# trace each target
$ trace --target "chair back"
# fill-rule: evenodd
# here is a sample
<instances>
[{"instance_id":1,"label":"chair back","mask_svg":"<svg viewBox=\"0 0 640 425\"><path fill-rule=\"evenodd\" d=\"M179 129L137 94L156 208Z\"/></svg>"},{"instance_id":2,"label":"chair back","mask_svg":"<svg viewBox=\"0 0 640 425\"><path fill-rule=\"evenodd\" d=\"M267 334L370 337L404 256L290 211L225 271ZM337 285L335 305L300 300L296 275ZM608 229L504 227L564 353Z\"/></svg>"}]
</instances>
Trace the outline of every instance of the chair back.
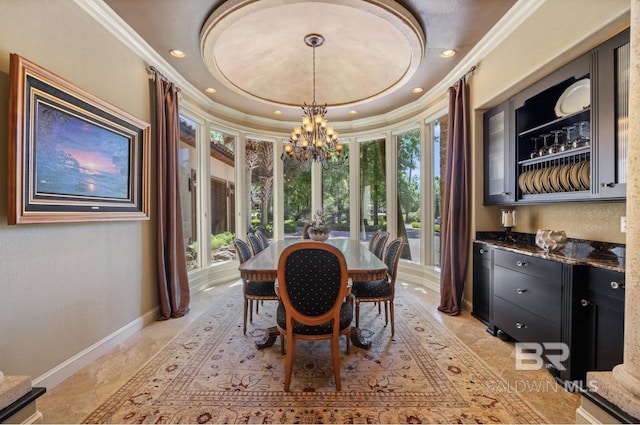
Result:
<instances>
[{"instance_id":1,"label":"chair back","mask_svg":"<svg viewBox=\"0 0 640 425\"><path fill-rule=\"evenodd\" d=\"M381 230L377 230L372 236L370 240L369 241L368 247L369 251L374 252L375 247L377 242L377 240L380 236L382 231Z\"/></svg>"},{"instance_id":2,"label":"chair back","mask_svg":"<svg viewBox=\"0 0 640 425\"><path fill-rule=\"evenodd\" d=\"M251 249L248 244L244 241L238 238L234 238L233 242L240 264L245 262L252 257L252 253Z\"/></svg>"},{"instance_id":3,"label":"chair back","mask_svg":"<svg viewBox=\"0 0 640 425\"><path fill-rule=\"evenodd\" d=\"M255 235L258 237L263 249L264 249L270 245L269 241L265 234L260 230L256 230Z\"/></svg>"},{"instance_id":4,"label":"chair back","mask_svg":"<svg viewBox=\"0 0 640 425\"><path fill-rule=\"evenodd\" d=\"M248 233L247 236L248 241L251 246L253 253L253 255L255 255L262 251L264 248L261 243L259 238L254 234L252 233Z\"/></svg>"},{"instance_id":5,"label":"chair back","mask_svg":"<svg viewBox=\"0 0 640 425\"><path fill-rule=\"evenodd\" d=\"M380 232L374 244L372 252L378 257L378 258L383 260L383 256L385 248L385 246L389 237L389 233L382 231L384 232Z\"/></svg>"},{"instance_id":6,"label":"chair back","mask_svg":"<svg viewBox=\"0 0 640 425\"><path fill-rule=\"evenodd\" d=\"M387 266L388 270L389 282L392 289L393 290L395 283L397 272L398 264L404 239L403 237L398 237L387 244L384 254L384 261Z\"/></svg>"},{"instance_id":7,"label":"chair back","mask_svg":"<svg viewBox=\"0 0 640 425\"><path fill-rule=\"evenodd\" d=\"M339 249L331 245L315 242L301 242L286 247L279 258L277 274L278 278L278 290L281 300L286 311L288 330L293 328L293 320L307 326L318 326L324 324L333 319L335 333L339 327L341 306L349 293L347 267L345 257Z\"/></svg>"}]
</instances>

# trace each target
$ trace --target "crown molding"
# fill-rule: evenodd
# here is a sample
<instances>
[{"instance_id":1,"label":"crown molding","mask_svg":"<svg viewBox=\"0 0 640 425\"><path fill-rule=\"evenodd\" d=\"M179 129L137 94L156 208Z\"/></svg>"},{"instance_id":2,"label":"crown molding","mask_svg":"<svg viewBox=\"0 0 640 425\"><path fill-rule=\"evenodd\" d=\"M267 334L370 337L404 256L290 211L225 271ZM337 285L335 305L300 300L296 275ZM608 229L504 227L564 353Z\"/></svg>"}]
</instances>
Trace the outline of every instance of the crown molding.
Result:
<instances>
[{"instance_id":1,"label":"crown molding","mask_svg":"<svg viewBox=\"0 0 640 425\"><path fill-rule=\"evenodd\" d=\"M201 106L207 112L230 123L257 129L266 129L288 133L293 122L287 122L250 115L216 103L195 87L178 72L165 60L139 35L102 0L73 0L75 4L87 13L149 65L153 65L161 73L180 87L182 94ZM431 105L445 97L448 89L512 33L547 0L528 0L517 2L472 49L443 80L417 100L393 111L373 117L347 122L335 122L334 125L339 132L350 131L357 132L359 128L386 127L393 123L405 120L409 117L420 114Z\"/></svg>"}]
</instances>

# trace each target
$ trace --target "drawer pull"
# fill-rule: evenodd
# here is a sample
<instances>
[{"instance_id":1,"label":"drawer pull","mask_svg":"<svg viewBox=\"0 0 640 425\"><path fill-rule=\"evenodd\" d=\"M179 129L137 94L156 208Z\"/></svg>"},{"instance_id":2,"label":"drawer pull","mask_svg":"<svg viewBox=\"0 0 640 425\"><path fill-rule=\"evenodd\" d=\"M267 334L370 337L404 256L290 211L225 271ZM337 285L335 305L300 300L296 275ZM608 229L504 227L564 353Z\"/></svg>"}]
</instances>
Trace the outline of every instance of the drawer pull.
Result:
<instances>
[{"instance_id":1,"label":"drawer pull","mask_svg":"<svg viewBox=\"0 0 640 425\"><path fill-rule=\"evenodd\" d=\"M518 294L523 294L529 291L526 289L524 289L518 288L517 291Z\"/></svg>"},{"instance_id":2,"label":"drawer pull","mask_svg":"<svg viewBox=\"0 0 640 425\"><path fill-rule=\"evenodd\" d=\"M600 183L600 186L603 187L607 187L611 188L615 186L617 184L614 182L610 182L608 183Z\"/></svg>"},{"instance_id":3,"label":"drawer pull","mask_svg":"<svg viewBox=\"0 0 640 425\"><path fill-rule=\"evenodd\" d=\"M520 267L526 267L528 264L529 263L518 260L516 263L517 266Z\"/></svg>"},{"instance_id":4,"label":"drawer pull","mask_svg":"<svg viewBox=\"0 0 640 425\"><path fill-rule=\"evenodd\" d=\"M582 307L586 307L590 305L591 303L590 301L585 299L581 299L580 303Z\"/></svg>"},{"instance_id":5,"label":"drawer pull","mask_svg":"<svg viewBox=\"0 0 640 425\"><path fill-rule=\"evenodd\" d=\"M479 251L480 254L484 254L488 251L483 248L480 248Z\"/></svg>"},{"instance_id":6,"label":"drawer pull","mask_svg":"<svg viewBox=\"0 0 640 425\"><path fill-rule=\"evenodd\" d=\"M612 281L610 284L611 288L615 290L619 288L625 288L625 284L623 283L619 283L615 281Z\"/></svg>"},{"instance_id":7,"label":"drawer pull","mask_svg":"<svg viewBox=\"0 0 640 425\"><path fill-rule=\"evenodd\" d=\"M527 327L526 325L520 322L516 322L516 325L515 325L517 329L522 329Z\"/></svg>"}]
</instances>

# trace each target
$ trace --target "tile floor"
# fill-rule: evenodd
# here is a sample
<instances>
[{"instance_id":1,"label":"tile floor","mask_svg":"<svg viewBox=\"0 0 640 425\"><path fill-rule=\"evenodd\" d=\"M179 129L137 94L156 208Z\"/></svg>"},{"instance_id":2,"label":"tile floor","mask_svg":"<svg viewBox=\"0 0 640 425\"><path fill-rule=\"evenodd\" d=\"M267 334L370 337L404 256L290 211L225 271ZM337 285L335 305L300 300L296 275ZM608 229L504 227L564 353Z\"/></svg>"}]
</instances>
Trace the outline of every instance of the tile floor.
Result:
<instances>
[{"instance_id":1,"label":"tile floor","mask_svg":"<svg viewBox=\"0 0 640 425\"><path fill-rule=\"evenodd\" d=\"M36 403L43 414L45 423L79 423L121 386L150 358L207 309L212 299L223 295L227 290L239 290L240 281L211 288L193 296L190 313L182 318L153 323L46 393ZM397 283L396 291L410 291L414 297L419 298L433 315L491 367L502 380L498 382L489 382L485 385L501 386L519 394L553 423L575 423L575 411L581 401L579 395L567 392L551 378L547 371L515 371L514 345L487 334L483 324L466 312L459 316L453 317L440 314L437 310L440 296L432 291L416 285Z\"/></svg>"}]
</instances>

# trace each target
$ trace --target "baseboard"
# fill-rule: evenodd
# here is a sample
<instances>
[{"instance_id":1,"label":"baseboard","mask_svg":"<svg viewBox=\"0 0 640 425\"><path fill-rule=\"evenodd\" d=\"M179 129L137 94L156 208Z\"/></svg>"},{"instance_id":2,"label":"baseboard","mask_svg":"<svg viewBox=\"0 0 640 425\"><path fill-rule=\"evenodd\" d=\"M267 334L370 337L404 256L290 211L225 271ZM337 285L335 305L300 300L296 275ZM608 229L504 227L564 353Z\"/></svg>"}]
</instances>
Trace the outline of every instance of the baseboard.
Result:
<instances>
[{"instance_id":1,"label":"baseboard","mask_svg":"<svg viewBox=\"0 0 640 425\"><path fill-rule=\"evenodd\" d=\"M85 349L58 365L33 380L32 385L39 387L45 387L51 389L112 349L158 318L159 314L159 308L157 307L135 319L106 337Z\"/></svg>"}]
</instances>

